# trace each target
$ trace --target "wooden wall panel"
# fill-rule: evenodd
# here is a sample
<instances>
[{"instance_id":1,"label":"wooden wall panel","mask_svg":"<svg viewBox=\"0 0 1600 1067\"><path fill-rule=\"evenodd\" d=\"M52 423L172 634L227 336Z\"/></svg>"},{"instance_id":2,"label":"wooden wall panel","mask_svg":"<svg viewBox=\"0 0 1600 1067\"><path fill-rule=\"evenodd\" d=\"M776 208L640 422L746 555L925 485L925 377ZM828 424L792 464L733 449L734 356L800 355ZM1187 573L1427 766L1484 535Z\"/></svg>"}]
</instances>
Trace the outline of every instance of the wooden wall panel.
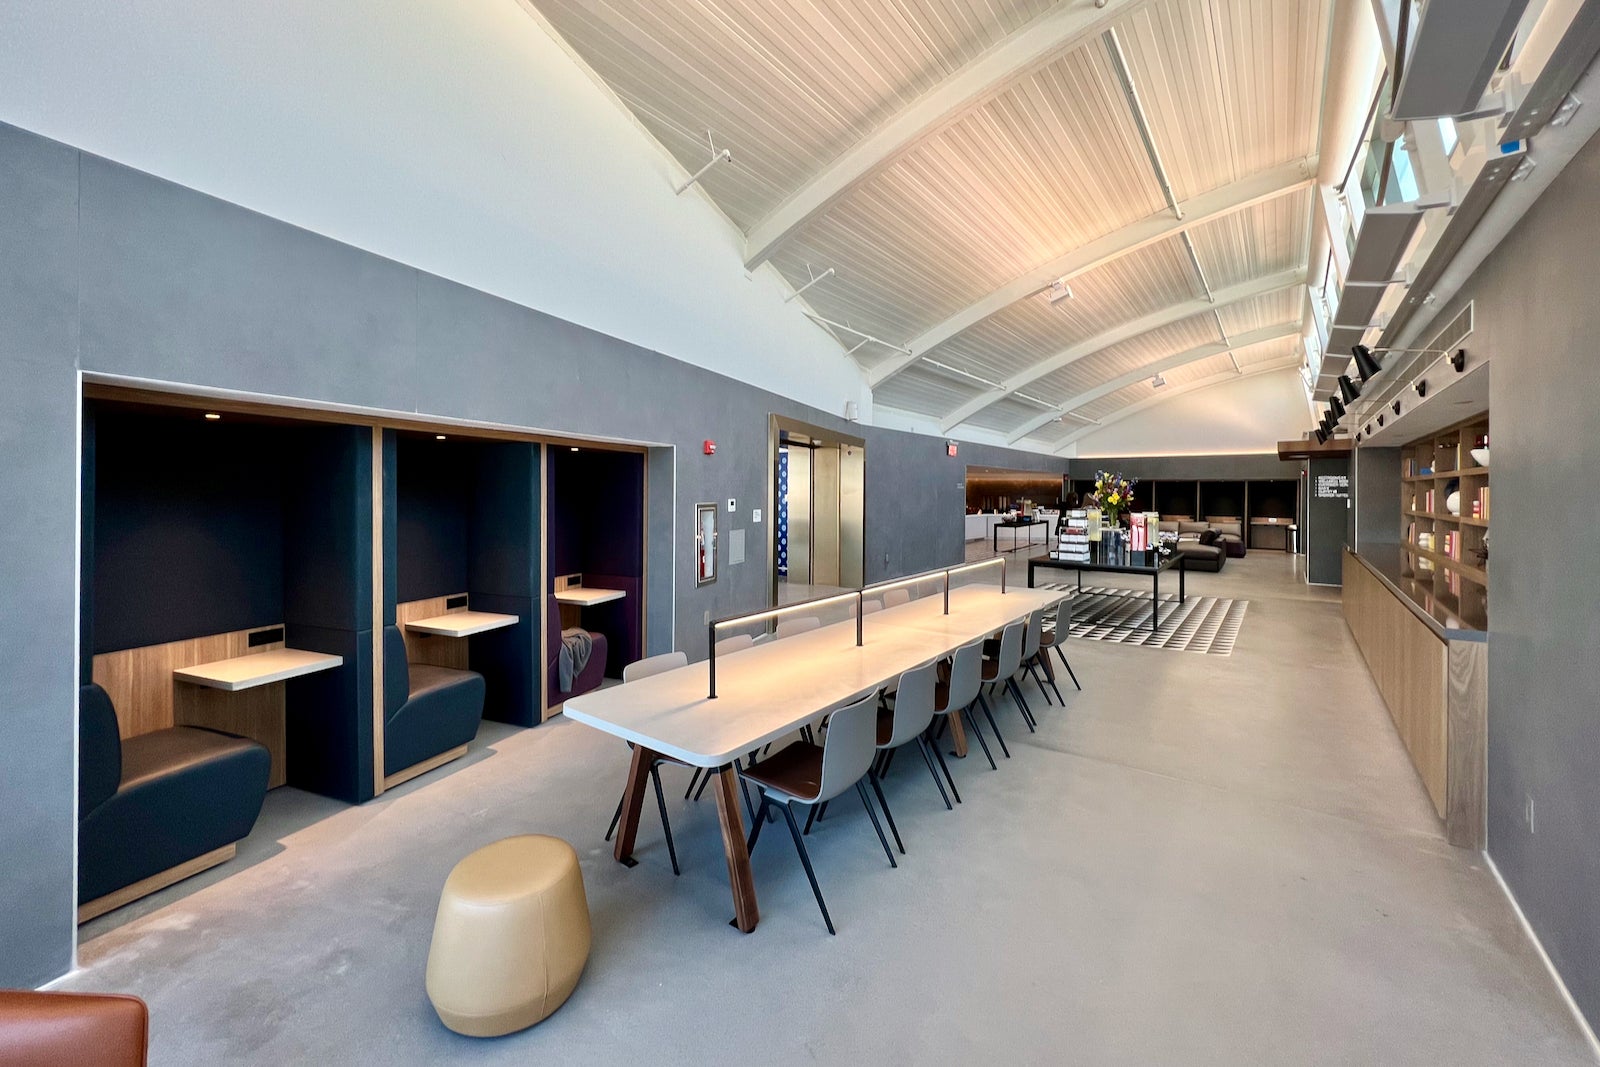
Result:
<instances>
[{"instance_id":1,"label":"wooden wall panel","mask_svg":"<svg viewBox=\"0 0 1600 1067\"><path fill-rule=\"evenodd\" d=\"M1349 552L1344 556L1343 597L1347 622L1390 712L1396 728L1440 817L1446 817L1449 773L1449 739L1447 727L1447 646Z\"/></svg>"},{"instance_id":2,"label":"wooden wall panel","mask_svg":"<svg viewBox=\"0 0 1600 1067\"><path fill-rule=\"evenodd\" d=\"M450 610L446 605L448 600L454 597L466 597L465 592L445 596L401 603L396 606L396 618L405 642L408 663L426 664L465 670L469 669L468 657L469 649L467 640L449 636L412 633L406 629L406 622L466 610L466 606Z\"/></svg>"},{"instance_id":3,"label":"wooden wall panel","mask_svg":"<svg viewBox=\"0 0 1600 1067\"><path fill-rule=\"evenodd\" d=\"M96 655L93 660L92 677L110 696L118 717L119 733L124 739L178 725L201 726L249 737L267 747L272 759L269 787L281 785L286 779L285 686L279 682L233 693L175 681L173 672L184 667L284 648L282 641L249 647L248 636L267 627L213 635Z\"/></svg>"},{"instance_id":4,"label":"wooden wall panel","mask_svg":"<svg viewBox=\"0 0 1600 1067\"><path fill-rule=\"evenodd\" d=\"M1449 646L1448 701L1449 773L1445 819L1450 842L1456 846L1480 849L1486 846L1486 818L1488 663L1488 645L1483 642L1452 641Z\"/></svg>"}]
</instances>

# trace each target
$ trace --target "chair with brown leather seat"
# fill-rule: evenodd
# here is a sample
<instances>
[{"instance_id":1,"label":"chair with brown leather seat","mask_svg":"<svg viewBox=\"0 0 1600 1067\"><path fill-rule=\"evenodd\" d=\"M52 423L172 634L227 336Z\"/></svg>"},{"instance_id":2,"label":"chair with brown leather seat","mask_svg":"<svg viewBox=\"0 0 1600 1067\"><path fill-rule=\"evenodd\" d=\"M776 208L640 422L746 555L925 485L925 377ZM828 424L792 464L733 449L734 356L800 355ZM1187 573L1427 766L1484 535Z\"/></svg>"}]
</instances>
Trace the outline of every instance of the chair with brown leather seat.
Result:
<instances>
[{"instance_id":1,"label":"chair with brown leather seat","mask_svg":"<svg viewBox=\"0 0 1600 1067\"><path fill-rule=\"evenodd\" d=\"M761 799L746 849L753 851L770 808L782 812L830 936L835 931L791 806L797 804L814 808L854 787L869 816L891 867L898 866L875 812L864 783L875 754L877 691L872 692L833 712L821 746L802 741L790 745L742 772L744 778L757 786Z\"/></svg>"},{"instance_id":2,"label":"chair with brown leather seat","mask_svg":"<svg viewBox=\"0 0 1600 1067\"><path fill-rule=\"evenodd\" d=\"M688 662L686 653L679 651L673 651L642 659L626 665L623 670L623 680L624 684L686 666ZM682 765L679 761L663 756L652 761L649 771L658 803L658 809L669 854L669 858L675 875L681 874L677 858L658 768L664 762ZM625 791L619 801L604 839L610 841L616 830L626 799ZM630 751L636 746L628 742Z\"/></svg>"},{"instance_id":3,"label":"chair with brown leather seat","mask_svg":"<svg viewBox=\"0 0 1600 1067\"><path fill-rule=\"evenodd\" d=\"M147 1062L148 1036L148 1008L140 998L128 995L19 991L0 991L0 1062L10 1067L58 1067L62 1065L93 1064L97 1067L143 1067Z\"/></svg>"},{"instance_id":4,"label":"chair with brown leather seat","mask_svg":"<svg viewBox=\"0 0 1600 1067\"><path fill-rule=\"evenodd\" d=\"M888 819L889 825L902 854L905 850L885 800L878 780L886 768L888 759L902 746L916 743L948 811L954 809L929 747L926 735L936 713L936 700L938 661L903 673L899 677L898 693L892 708L880 708L877 725L878 770L869 778Z\"/></svg>"},{"instance_id":5,"label":"chair with brown leather seat","mask_svg":"<svg viewBox=\"0 0 1600 1067\"><path fill-rule=\"evenodd\" d=\"M983 665L982 680L992 688L1002 684L1017 707L1030 731L1034 733L1035 725L1032 714L1015 681L1015 676L1022 666L1022 652L1028 621L1024 619L1005 626L993 656L986 655ZM981 701L993 727L994 722L986 701L980 696ZM1006 747L1002 738L1002 749Z\"/></svg>"},{"instance_id":6,"label":"chair with brown leather seat","mask_svg":"<svg viewBox=\"0 0 1600 1067\"><path fill-rule=\"evenodd\" d=\"M1064 598L1055 605L1055 621L1052 629L1042 632L1040 646L1040 662L1054 683L1054 671L1050 664L1048 654L1051 649L1055 651L1062 664L1067 670L1075 688L1081 691L1082 687L1064 653L1063 646L1070 633L1071 622L1074 605L1071 598Z\"/></svg>"}]
</instances>

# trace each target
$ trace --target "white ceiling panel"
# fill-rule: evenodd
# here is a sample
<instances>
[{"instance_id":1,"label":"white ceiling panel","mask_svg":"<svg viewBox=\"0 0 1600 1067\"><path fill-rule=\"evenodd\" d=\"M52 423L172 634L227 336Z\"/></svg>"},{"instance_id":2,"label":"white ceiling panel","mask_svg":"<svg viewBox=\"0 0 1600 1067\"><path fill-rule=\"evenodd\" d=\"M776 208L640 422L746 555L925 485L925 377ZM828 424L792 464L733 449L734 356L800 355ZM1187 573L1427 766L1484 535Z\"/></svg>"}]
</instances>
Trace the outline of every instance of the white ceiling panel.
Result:
<instances>
[{"instance_id":1,"label":"white ceiling panel","mask_svg":"<svg viewBox=\"0 0 1600 1067\"><path fill-rule=\"evenodd\" d=\"M816 0L790 4L758 0L534 0L534 5L583 60L614 90L644 126L692 173L709 158L705 137L708 127L734 154L735 166L716 168L704 181L710 194L738 225L746 228L883 121L1052 5L1050 0L942 0L928 3Z\"/></svg>"},{"instance_id":2,"label":"white ceiling panel","mask_svg":"<svg viewBox=\"0 0 1600 1067\"><path fill-rule=\"evenodd\" d=\"M1215 289L1227 287L1303 264L1309 254L1310 225L1312 201L1310 187L1274 198L1195 227L1190 234L1209 284Z\"/></svg>"},{"instance_id":3,"label":"white ceiling panel","mask_svg":"<svg viewBox=\"0 0 1600 1067\"><path fill-rule=\"evenodd\" d=\"M1161 0L1145 5L1118 22L1117 32L1177 197L1184 199L1278 164L1316 153L1330 0Z\"/></svg>"},{"instance_id":4,"label":"white ceiling panel","mask_svg":"<svg viewBox=\"0 0 1600 1067\"><path fill-rule=\"evenodd\" d=\"M1233 335L1299 321L1303 297L1294 287L1256 297L1127 339L1128 325L1220 290L1246 291L1305 264L1314 199L1309 188L1288 192L1188 228L1203 284L1167 206L1108 48L1114 34L1176 197L1184 201L1273 173L1316 152L1331 0L1148 0L1085 32L1049 40L1028 64L986 66L1030 33L1079 18L1052 0L526 0L684 168L695 172L710 158L707 129L734 158L707 171L700 186L759 249L746 262L770 262L796 289L829 267L836 272L794 304L899 346L932 332L938 343L909 357L876 343L860 347L852 358L875 373L875 398L887 407L967 420L982 429L1011 430L1039 417L1039 405L997 395L991 383L1027 381L1020 391L1056 404L1115 382L1149 364L1220 340L1219 329ZM895 147L884 160L775 230L771 220L804 200L831 168L976 70L1000 72L998 83ZM1034 287L1072 257L1071 298L1052 304ZM1147 381L1094 400L1087 411L1107 412L1148 397ZM1217 361L1212 356L1167 374L1205 374ZM1040 378L1035 369L1066 354L1072 361ZM860 338L838 331L842 351ZM1058 437L1047 427L1027 441Z\"/></svg>"}]
</instances>

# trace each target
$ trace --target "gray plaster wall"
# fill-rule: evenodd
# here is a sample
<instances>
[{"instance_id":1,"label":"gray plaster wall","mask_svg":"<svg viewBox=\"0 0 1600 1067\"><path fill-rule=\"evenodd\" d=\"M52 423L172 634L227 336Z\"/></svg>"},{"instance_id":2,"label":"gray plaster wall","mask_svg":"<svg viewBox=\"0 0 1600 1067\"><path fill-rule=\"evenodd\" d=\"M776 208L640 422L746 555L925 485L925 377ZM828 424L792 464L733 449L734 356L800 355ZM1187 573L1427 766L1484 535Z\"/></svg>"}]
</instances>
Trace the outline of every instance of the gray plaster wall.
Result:
<instances>
[{"instance_id":1,"label":"gray plaster wall","mask_svg":"<svg viewBox=\"0 0 1600 1067\"><path fill-rule=\"evenodd\" d=\"M1179 480L1291 480L1299 478L1302 465L1300 460L1282 461L1272 454L1250 454L1246 455L1207 455L1074 459L1070 461L1070 474L1075 479L1092 479L1098 470L1111 470L1142 481Z\"/></svg>"},{"instance_id":2,"label":"gray plaster wall","mask_svg":"<svg viewBox=\"0 0 1600 1067\"><path fill-rule=\"evenodd\" d=\"M1596 415L1596 370L1600 356L1600 306L1595 265L1600 242L1600 139L1592 139L1434 321L1448 322L1467 299L1475 300L1475 330L1466 345L1492 358L1490 392L1493 500L1489 638L1488 851L1590 1023L1600 1023L1600 767L1600 563L1594 560L1595 515L1591 487L1600 464L1600 419Z\"/></svg>"},{"instance_id":3,"label":"gray plaster wall","mask_svg":"<svg viewBox=\"0 0 1600 1067\"><path fill-rule=\"evenodd\" d=\"M966 463L1063 473L1065 459L969 444L948 458L940 438L848 424L802 404L348 246L0 123L0 433L7 457L0 479L0 687L0 828L0 985L35 985L67 970L72 953L75 801L77 428L79 371L324 405L343 405L650 444L651 651L673 645L703 656L706 618L764 606L769 595L765 528L750 523L751 508L767 509L769 412L866 437L868 580L961 562ZM746 529L746 563L722 568L718 582L696 588L690 551L671 548L693 545L693 504L739 501L723 530ZM718 442L716 456L700 454L705 438Z\"/></svg>"}]
</instances>

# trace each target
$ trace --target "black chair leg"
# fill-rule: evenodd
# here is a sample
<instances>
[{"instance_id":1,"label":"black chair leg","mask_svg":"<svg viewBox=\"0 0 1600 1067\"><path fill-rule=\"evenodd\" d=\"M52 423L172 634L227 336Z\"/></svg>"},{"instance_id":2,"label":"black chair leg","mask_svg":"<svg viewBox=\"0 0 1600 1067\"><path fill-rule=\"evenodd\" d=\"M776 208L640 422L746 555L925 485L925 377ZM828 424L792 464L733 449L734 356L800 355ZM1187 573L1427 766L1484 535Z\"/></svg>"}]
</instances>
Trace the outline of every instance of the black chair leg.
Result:
<instances>
[{"instance_id":1,"label":"black chair leg","mask_svg":"<svg viewBox=\"0 0 1600 1067\"><path fill-rule=\"evenodd\" d=\"M657 765L653 763L650 771L653 782L664 834L672 867L676 877L681 874L675 851L675 847Z\"/></svg>"},{"instance_id":2,"label":"black chair leg","mask_svg":"<svg viewBox=\"0 0 1600 1067\"><path fill-rule=\"evenodd\" d=\"M857 792L870 818L887 858L892 868L897 867L897 863L872 804L871 799L862 781L858 781L855 786Z\"/></svg>"},{"instance_id":3,"label":"black chair leg","mask_svg":"<svg viewBox=\"0 0 1600 1067\"><path fill-rule=\"evenodd\" d=\"M928 745L942 772L956 803L962 803L943 753L936 744Z\"/></svg>"},{"instance_id":4,"label":"black chair leg","mask_svg":"<svg viewBox=\"0 0 1600 1067\"><path fill-rule=\"evenodd\" d=\"M811 811L807 821L805 832L809 833L814 822L819 822L824 818L829 803L825 801L819 805L815 805L811 806Z\"/></svg>"},{"instance_id":5,"label":"black chair leg","mask_svg":"<svg viewBox=\"0 0 1600 1067\"><path fill-rule=\"evenodd\" d=\"M790 830L795 845L814 895L830 935L836 934L802 837L788 803L776 805L782 810Z\"/></svg>"},{"instance_id":6,"label":"black chair leg","mask_svg":"<svg viewBox=\"0 0 1600 1067\"><path fill-rule=\"evenodd\" d=\"M619 799L617 806L605 835L604 840L609 842L614 835L619 823L626 797L626 790L623 795Z\"/></svg>"},{"instance_id":7,"label":"black chair leg","mask_svg":"<svg viewBox=\"0 0 1600 1067\"><path fill-rule=\"evenodd\" d=\"M1045 680L1039 669L1037 659L1027 662L1025 667L1029 675L1033 680L1046 701L1047 707L1052 704L1049 692L1045 686Z\"/></svg>"},{"instance_id":8,"label":"black chair leg","mask_svg":"<svg viewBox=\"0 0 1600 1067\"><path fill-rule=\"evenodd\" d=\"M1000 743L1005 758L1011 758L1008 748L1002 734L999 730L987 701L980 693L978 700L985 716Z\"/></svg>"},{"instance_id":9,"label":"black chair leg","mask_svg":"<svg viewBox=\"0 0 1600 1067\"><path fill-rule=\"evenodd\" d=\"M703 772L701 768L695 768L684 794L685 801L690 800L695 791L697 785Z\"/></svg>"},{"instance_id":10,"label":"black chair leg","mask_svg":"<svg viewBox=\"0 0 1600 1067\"><path fill-rule=\"evenodd\" d=\"M953 810L953 806L947 793L943 782L929 752L928 745L926 739L920 735L916 738L916 742L933 779L948 810Z\"/></svg>"},{"instance_id":11,"label":"black chair leg","mask_svg":"<svg viewBox=\"0 0 1600 1067\"><path fill-rule=\"evenodd\" d=\"M886 818L898 849L901 854L905 854L905 849L878 779L870 773L867 777L876 796Z\"/></svg>"},{"instance_id":12,"label":"black chair leg","mask_svg":"<svg viewBox=\"0 0 1600 1067\"><path fill-rule=\"evenodd\" d=\"M992 770L997 770L997 765L993 759L991 752L973 714L969 705L962 713L970 731L977 739L990 765Z\"/></svg>"},{"instance_id":13,"label":"black chair leg","mask_svg":"<svg viewBox=\"0 0 1600 1067\"><path fill-rule=\"evenodd\" d=\"M714 776L714 772L709 771L702 776L699 786L694 796L695 803L700 800L706 788Z\"/></svg>"},{"instance_id":14,"label":"black chair leg","mask_svg":"<svg viewBox=\"0 0 1600 1067\"><path fill-rule=\"evenodd\" d=\"M1076 688L1081 691L1083 687L1079 683L1059 643L1055 646L1055 650L1063 665L1067 670Z\"/></svg>"},{"instance_id":15,"label":"black chair leg","mask_svg":"<svg viewBox=\"0 0 1600 1067\"><path fill-rule=\"evenodd\" d=\"M803 832L805 834L809 834L817 817L819 805L809 805L807 818Z\"/></svg>"},{"instance_id":16,"label":"black chair leg","mask_svg":"<svg viewBox=\"0 0 1600 1067\"><path fill-rule=\"evenodd\" d=\"M747 852L752 854L762 828L766 820L759 817L753 820L753 825L747 843ZM765 816L771 803L768 799L763 793L759 810L760 816Z\"/></svg>"},{"instance_id":17,"label":"black chair leg","mask_svg":"<svg viewBox=\"0 0 1600 1067\"><path fill-rule=\"evenodd\" d=\"M1015 680L1008 678L1005 683L1007 692L1012 698L1014 703L1024 719L1030 733L1035 731L1035 722L1031 714L1031 710L1022 696L1020 689Z\"/></svg>"}]
</instances>

